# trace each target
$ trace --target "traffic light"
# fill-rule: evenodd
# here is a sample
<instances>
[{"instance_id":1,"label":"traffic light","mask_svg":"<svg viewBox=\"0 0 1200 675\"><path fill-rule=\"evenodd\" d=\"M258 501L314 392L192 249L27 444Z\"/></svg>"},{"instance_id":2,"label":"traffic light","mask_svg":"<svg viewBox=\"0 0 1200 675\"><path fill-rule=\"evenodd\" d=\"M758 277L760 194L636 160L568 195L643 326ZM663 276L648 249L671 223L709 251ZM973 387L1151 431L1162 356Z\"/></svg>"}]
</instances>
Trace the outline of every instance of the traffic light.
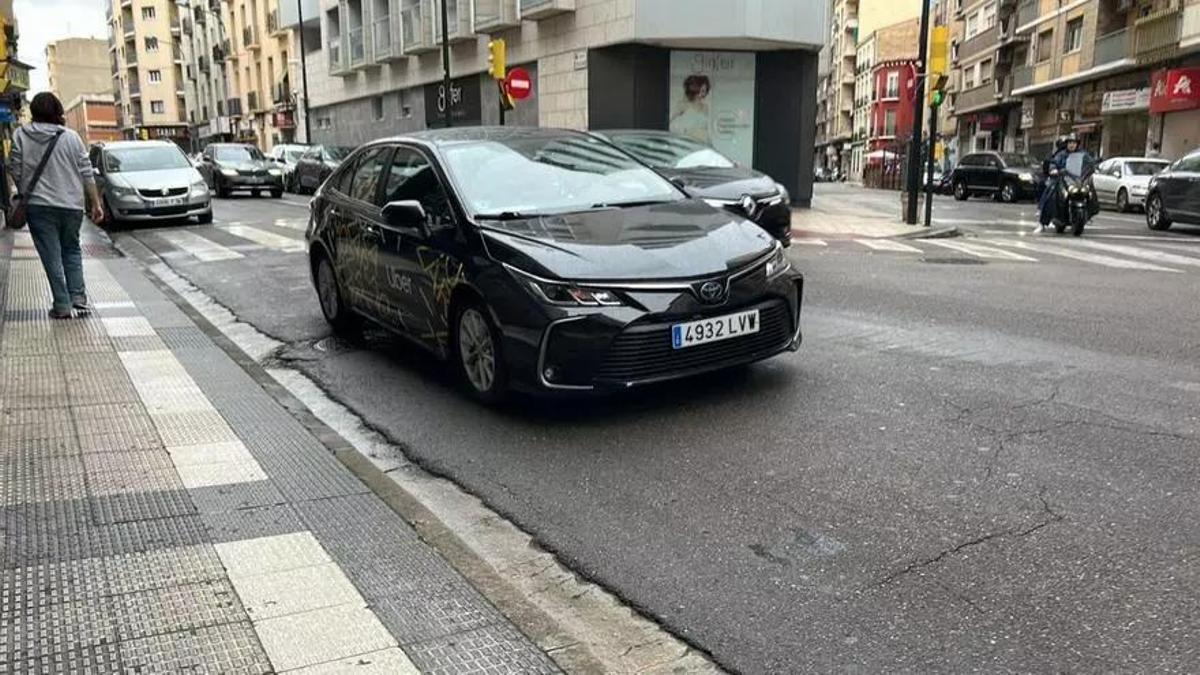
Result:
<instances>
[{"instance_id":1,"label":"traffic light","mask_svg":"<svg viewBox=\"0 0 1200 675\"><path fill-rule=\"evenodd\" d=\"M506 43L504 39L497 38L489 41L488 46L488 72L495 80L503 80L506 76Z\"/></svg>"},{"instance_id":2,"label":"traffic light","mask_svg":"<svg viewBox=\"0 0 1200 675\"><path fill-rule=\"evenodd\" d=\"M930 81L930 106L936 108L942 105L945 100L945 88L948 82L948 76L944 74L936 74Z\"/></svg>"},{"instance_id":3,"label":"traffic light","mask_svg":"<svg viewBox=\"0 0 1200 675\"><path fill-rule=\"evenodd\" d=\"M945 89L949 67L949 39L950 35L948 26L935 26L931 29L927 74L927 86L929 93L929 103L931 107L938 107L945 101Z\"/></svg>"}]
</instances>

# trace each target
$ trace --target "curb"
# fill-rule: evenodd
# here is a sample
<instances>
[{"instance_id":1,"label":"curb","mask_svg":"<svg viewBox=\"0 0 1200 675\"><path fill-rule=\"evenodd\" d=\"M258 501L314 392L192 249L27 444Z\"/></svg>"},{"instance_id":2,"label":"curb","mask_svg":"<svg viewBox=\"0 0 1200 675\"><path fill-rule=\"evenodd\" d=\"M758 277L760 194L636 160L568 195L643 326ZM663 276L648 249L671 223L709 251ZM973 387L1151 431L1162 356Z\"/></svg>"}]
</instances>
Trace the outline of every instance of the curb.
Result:
<instances>
[{"instance_id":1,"label":"curb","mask_svg":"<svg viewBox=\"0 0 1200 675\"><path fill-rule=\"evenodd\" d=\"M931 239L952 238L962 236L962 233L957 226L940 227L922 228L916 231L904 233L891 238L895 239Z\"/></svg>"}]
</instances>

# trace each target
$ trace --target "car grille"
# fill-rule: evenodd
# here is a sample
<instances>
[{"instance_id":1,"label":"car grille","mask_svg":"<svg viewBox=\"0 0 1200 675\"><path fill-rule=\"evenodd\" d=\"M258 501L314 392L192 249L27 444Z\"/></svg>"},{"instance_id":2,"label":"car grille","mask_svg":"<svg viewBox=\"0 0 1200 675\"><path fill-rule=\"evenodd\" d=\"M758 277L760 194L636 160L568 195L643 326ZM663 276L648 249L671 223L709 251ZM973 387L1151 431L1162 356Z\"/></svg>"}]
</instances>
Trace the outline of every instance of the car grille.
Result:
<instances>
[{"instance_id":1,"label":"car grille","mask_svg":"<svg viewBox=\"0 0 1200 675\"><path fill-rule=\"evenodd\" d=\"M635 382L716 366L741 362L767 355L771 350L780 349L790 340L794 329L790 311L784 301L776 300L759 306L761 330L753 334L677 350L672 347L671 326L666 324L628 328L613 341L605 360L595 374L595 379L604 381ZM753 307L728 311L742 311Z\"/></svg>"},{"instance_id":2,"label":"car grille","mask_svg":"<svg viewBox=\"0 0 1200 675\"><path fill-rule=\"evenodd\" d=\"M138 189L138 194L145 198L159 198L185 195L188 191L188 187L179 187L177 188L170 188L164 193L162 189Z\"/></svg>"},{"instance_id":3,"label":"car grille","mask_svg":"<svg viewBox=\"0 0 1200 675\"><path fill-rule=\"evenodd\" d=\"M243 176L263 176L267 175L267 171L263 169L253 169L249 170L238 170L238 173Z\"/></svg>"},{"instance_id":4,"label":"car grille","mask_svg":"<svg viewBox=\"0 0 1200 675\"><path fill-rule=\"evenodd\" d=\"M184 205L139 209L128 209L123 212L128 215L143 215L160 216L185 215L194 208L200 208L197 206Z\"/></svg>"}]
</instances>

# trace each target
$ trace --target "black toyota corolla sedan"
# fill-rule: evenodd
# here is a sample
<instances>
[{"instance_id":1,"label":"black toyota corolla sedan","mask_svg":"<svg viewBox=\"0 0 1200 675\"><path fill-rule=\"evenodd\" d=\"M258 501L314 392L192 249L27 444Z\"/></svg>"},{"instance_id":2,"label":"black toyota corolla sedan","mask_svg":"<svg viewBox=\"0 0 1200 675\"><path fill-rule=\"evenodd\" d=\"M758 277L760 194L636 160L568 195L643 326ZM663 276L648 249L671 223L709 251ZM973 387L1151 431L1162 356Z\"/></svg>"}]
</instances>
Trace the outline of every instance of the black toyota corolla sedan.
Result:
<instances>
[{"instance_id":1,"label":"black toyota corolla sedan","mask_svg":"<svg viewBox=\"0 0 1200 675\"><path fill-rule=\"evenodd\" d=\"M692 197L703 199L711 205L739 212L757 223L786 246L791 244L791 210L790 197L785 187L763 173L736 163L711 147L691 139L664 131L648 130L605 130L592 133L611 142L678 184Z\"/></svg>"},{"instance_id":2,"label":"black toyota corolla sedan","mask_svg":"<svg viewBox=\"0 0 1200 675\"><path fill-rule=\"evenodd\" d=\"M308 238L312 276L324 317L339 331L358 331L363 318L403 335L453 364L471 394L485 401L497 400L510 388L536 392L581 392L624 388L761 360L798 346L803 277L793 270L781 244L750 221L687 196L666 179L603 140L574 131L475 127L424 132L373 142L356 150L333 174L312 200Z\"/></svg>"}]
</instances>

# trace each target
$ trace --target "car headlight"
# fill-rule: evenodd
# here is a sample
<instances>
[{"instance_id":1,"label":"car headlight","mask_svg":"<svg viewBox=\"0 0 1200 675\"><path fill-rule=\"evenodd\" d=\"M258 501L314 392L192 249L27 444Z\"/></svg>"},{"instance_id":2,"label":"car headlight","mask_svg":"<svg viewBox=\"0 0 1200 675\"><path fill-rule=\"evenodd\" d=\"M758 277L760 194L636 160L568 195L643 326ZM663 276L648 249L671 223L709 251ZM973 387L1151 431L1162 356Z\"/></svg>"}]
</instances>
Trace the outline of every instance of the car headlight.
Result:
<instances>
[{"instance_id":1,"label":"car headlight","mask_svg":"<svg viewBox=\"0 0 1200 675\"><path fill-rule=\"evenodd\" d=\"M790 205L790 195L786 187L779 183L776 183L776 188L782 198L782 203Z\"/></svg>"},{"instance_id":2,"label":"car headlight","mask_svg":"<svg viewBox=\"0 0 1200 675\"><path fill-rule=\"evenodd\" d=\"M199 193L203 193L207 192L207 185L204 180L200 180L191 184L190 188L191 192Z\"/></svg>"},{"instance_id":3,"label":"car headlight","mask_svg":"<svg viewBox=\"0 0 1200 675\"><path fill-rule=\"evenodd\" d=\"M625 303L611 290L581 287L565 282L551 281L535 277L510 266L506 266L518 280L526 284L537 298L543 302L557 306L577 307L582 306L618 306Z\"/></svg>"},{"instance_id":4,"label":"car headlight","mask_svg":"<svg viewBox=\"0 0 1200 675\"><path fill-rule=\"evenodd\" d=\"M137 192L135 188L114 184L110 184L110 190L114 196L119 197L134 196Z\"/></svg>"},{"instance_id":5,"label":"car headlight","mask_svg":"<svg viewBox=\"0 0 1200 675\"><path fill-rule=\"evenodd\" d=\"M223 168L220 171L222 175L229 177L234 177L238 175L237 171L232 169Z\"/></svg>"},{"instance_id":6,"label":"car headlight","mask_svg":"<svg viewBox=\"0 0 1200 675\"><path fill-rule=\"evenodd\" d=\"M267 170L269 174L275 176L279 176L283 173L282 169L278 168L271 168Z\"/></svg>"},{"instance_id":7,"label":"car headlight","mask_svg":"<svg viewBox=\"0 0 1200 675\"><path fill-rule=\"evenodd\" d=\"M785 254L785 250L781 245L776 247L775 251L768 260L765 266L766 278L771 279L776 277L791 269L791 263Z\"/></svg>"},{"instance_id":8,"label":"car headlight","mask_svg":"<svg viewBox=\"0 0 1200 675\"><path fill-rule=\"evenodd\" d=\"M1024 172L1026 173L1020 173L1018 176L1019 179L1024 182L1034 182L1035 179L1033 173Z\"/></svg>"}]
</instances>

